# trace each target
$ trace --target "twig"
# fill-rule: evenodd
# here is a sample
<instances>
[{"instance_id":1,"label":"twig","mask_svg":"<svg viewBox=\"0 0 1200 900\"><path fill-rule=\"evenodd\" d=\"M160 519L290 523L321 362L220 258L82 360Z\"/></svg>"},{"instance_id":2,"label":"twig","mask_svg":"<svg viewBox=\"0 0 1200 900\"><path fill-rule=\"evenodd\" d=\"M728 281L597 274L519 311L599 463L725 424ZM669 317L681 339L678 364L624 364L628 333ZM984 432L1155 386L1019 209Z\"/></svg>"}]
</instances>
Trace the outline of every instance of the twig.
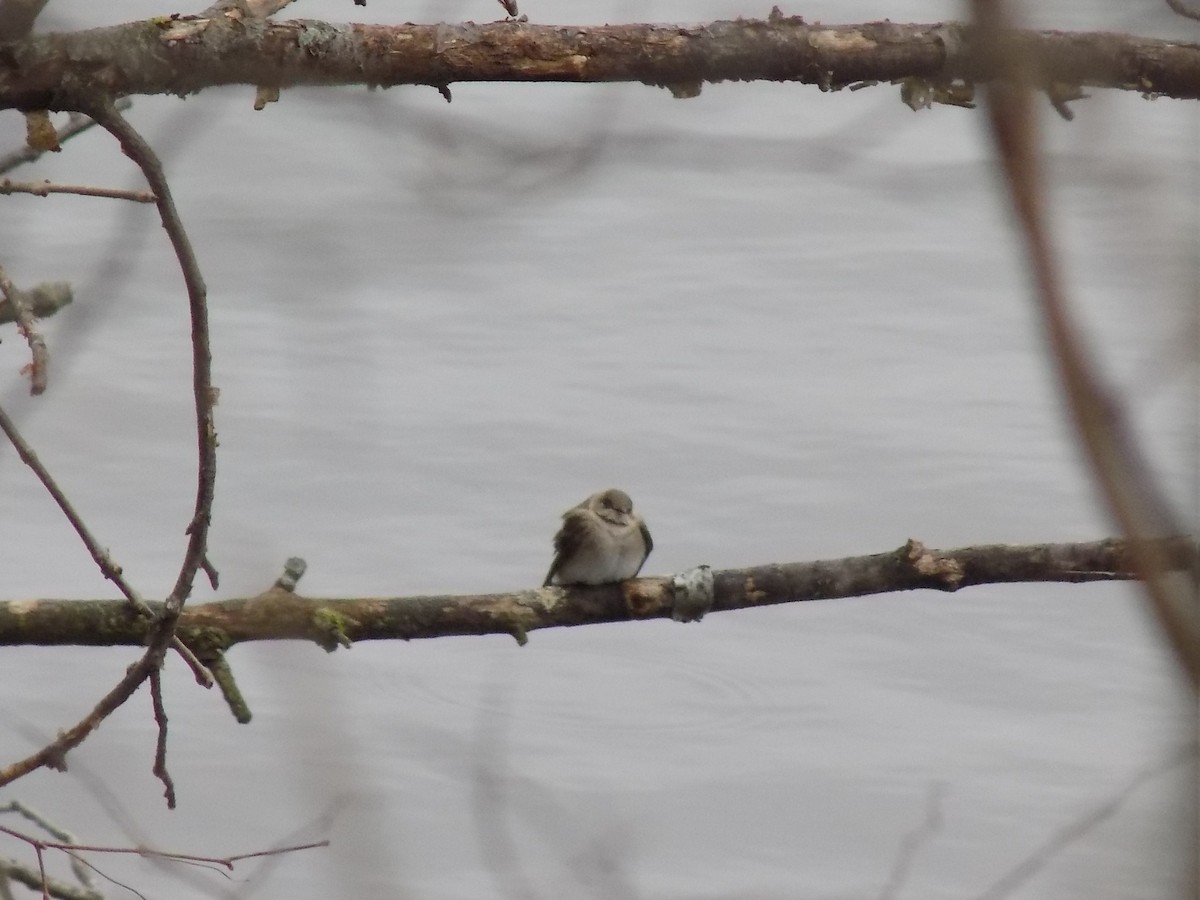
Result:
<instances>
[{"instance_id":1,"label":"twig","mask_svg":"<svg viewBox=\"0 0 1200 900\"><path fill-rule=\"evenodd\" d=\"M152 772L164 784L164 794L169 809L176 808L176 797L173 781L166 767L167 735L168 722L162 695L161 670L156 670L150 673L150 685L153 711L158 730L155 759Z\"/></svg>"},{"instance_id":2,"label":"twig","mask_svg":"<svg viewBox=\"0 0 1200 900\"><path fill-rule=\"evenodd\" d=\"M65 755L70 750L81 744L104 719L128 700L155 667L159 666L165 642L152 644L139 660L129 667L125 675L82 720L68 730L61 732L55 740L28 757L0 769L0 788L39 768L47 767L62 771L66 769Z\"/></svg>"},{"instance_id":3,"label":"twig","mask_svg":"<svg viewBox=\"0 0 1200 900\"><path fill-rule=\"evenodd\" d=\"M33 314L22 292L18 290L8 277L4 269L0 265L0 291L7 301L18 324L19 331L26 339L30 347L32 357L31 368L31 394L40 395L45 391L47 384L47 373L49 358L44 339L36 327Z\"/></svg>"},{"instance_id":4,"label":"twig","mask_svg":"<svg viewBox=\"0 0 1200 900\"><path fill-rule=\"evenodd\" d=\"M46 151L25 146L0 157L0 174L4 174L23 164L35 161ZM94 119L78 113L73 113L70 117L68 123L57 131L58 142L61 143L93 127L96 123ZM128 98L123 98L114 104L115 108L119 111L124 111L132 107L132 101Z\"/></svg>"},{"instance_id":5,"label":"twig","mask_svg":"<svg viewBox=\"0 0 1200 900\"><path fill-rule=\"evenodd\" d=\"M49 181L35 182L14 182L7 178L0 179L0 195L10 195L16 193L25 193L43 197L53 193L73 194L114 199L124 199L144 203L154 203L156 199L153 193L146 191L106 188L83 185L56 184Z\"/></svg>"},{"instance_id":6,"label":"twig","mask_svg":"<svg viewBox=\"0 0 1200 900\"><path fill-rule=\"evenodd\" d=\"M111 884L130 892L142 900L148 900L147 896L130 885L120 881L107 874L93 864L86 860L76 854L68 852L67 855L72 857L73 861L87 868ZM95 896L101 900L103 900L102 894L97 893Z\"/></svg>"},{"instance_id":7,"label":"twig","mask_svg":"<svg viewBox=\"0 0 1200 900\"><path fill-rule=\"evenodd\" d=\"M995 56L994 64L1006 67L1005 86L991 85L987 95L992 131L1024 238L1036 287L1038 303L1066 399L1078 435L1088 457L1095 480L1117 526L1130 542L1131 560L1175 654L1190 679L1193 690L1200 690L1200 609L1196 602L1197 580L1168 578L1168 564L1155 537L1181 533L1170 507L1161 494L1113 392L1106 385L1071 321L1044 206L1036 121L1031 102L1032 71L1028 59L1000 52L999 34L1011 32L998 0L974 0L974 13L984 36L984 52Z\"/></svg>"},{"instance_id":8,"label":"twig","mask_svg":"<svg viewBox=\"0 0 1200 900\"><path fill-rule=\"evenodd\" d=\"M1138 772L1111 797L1087 814L1070 823L1051 836L1043 845L1007 872L979 896L977 900L1001 900L1011 895L1021 885L1027 882L1068 846L1092 831L1104 821L1112 817L1146 783L1177 767L1194 762L1197 754L1196 745L1187 745L1158 764L1145 768Z\"/></svg>"},{"instance_id":9,"label":"twig","mask_svg":"<svg viewBox=\"0 0 1200 900\"><path fill-rule=\"evenodd\" d=\"M895 900L907 880L918 852L941 829L942 823L941 801L945 791L945 785L940 783L931 784L927 795L925 815L922 821L908 833L904 837L893 864L892 870L879 896L881 900Z\"/></svg>"},{"instance_id":10,"label":"twig","mask_svg":"<svg viewBox=\"0 0 1200 900\"><path fill-rule=\"evenodd\" d=\"M94 889L81 891L51 880L45 875L44 852L48 850L60 850L72 857L85 852L139 856L145 858L212 867L232 872L238 862L265 857L274 857L305 850L329 847L329 840L298 844L224 857L214 857L154 850L144 847L110 847L51 842L0 825L0 832L28 844L34 849L39 865L40 877L29 870L10 862L0 860L0 875L6 874L34 889L41 888L45 897L53 896L79 900L95 900L99 895ZM120 884L80 856L78 861L114 884Z\"/></svg>"},{"instance_id":11,"label":"twig","mask_svg":"<svg viewBox=\"0 0 1200 900\"><path fill-rule=\"evenodd\" d=\"M206 561L207 541L215 484L217 440L214 419L215 396L211 378L211 356L205 284L194 251L175 207L170 188L160 161L150 146L110 102L90 112L93 117L119 141L123 150L141 169L156 197L161 220L176 253L187 289L190 310L193 366L193 390L197 430L198 464L196 500L192 518L186 530L189 538L184 558L175 584L165 603L165 613L156 636L172 633L184 603L191 592L196 574Z\"/></svg>"},{"instance_id":12,"label":"twig","mask_svg":"<svg viewBox=\"0 0 1200 900\"><path fill-rule=\"evenodd\" d=\"M122 568L114 563L107 550L99 544L68 499L4 410L0 406L0 428L15 448L20 459L31 468L58 505L81 539L106 579L112 581L125 597L130 606L141 616L152 619L155 615L124 577ZM177 638L172 638L171 645L190 667L198 683L207 688L213 685L212 675L183 642Z\"/></svg>"},{"instance_id":13,"label":"twig","mask_svg":"<svg viewBox=\"0 0 1200 900\"><path fill-rule=\"evenodd\" d=\"M59 734L58 738L35 753L0 770L0 787L42 767L49 767L61 771L66 769L65 754L78 745L109 715L129 698L149 675L160 667L162 654L168 645L174 645L178 639L174 636L172 619L172 630L156 628L142 657L127 670L126 674L83 719L71 728ZM56 483L21 436L4 410L0 407L0 428L13 444L23 462L32 468L67 516L105 575L123 590L129 603L136 609L150 611L123 578L121 571L100 548ZM168 616L165 610L159 623Z\"/></svg>"},{"instance_id":14,"label":"twig","mask_svg":"<svg viewBox=\"0 0 1200 900\"><path fill-rule=\"evenodd\" d=\"M57 850L76 853L101 853L119 855L135 855L144 858L213 865L230 871L234 870L236 863L251 859L276 856L306 850L328 847L330 842L326 840L304 843L220 857L157 850L146 847L120 847L80 844L67 844L44 840L0 825L0 832L42 850Z\"/></svg>"},{"instance_id":15,"label":"twig","mask_svg":"<svg viewBox=\"0 0 1200 900\"><path fill-rule=\"evenodd\" d=\"M14 799L0 808L0 813L14 812L33 822L59 841L68 844L74 844L79 843L74 835L49 820L22 802ZM85 863L75 857L70 855L72 872L81 885L90 891L95 892L95 887L90 878L89 869Z\"/></svg>"}]
</instances>

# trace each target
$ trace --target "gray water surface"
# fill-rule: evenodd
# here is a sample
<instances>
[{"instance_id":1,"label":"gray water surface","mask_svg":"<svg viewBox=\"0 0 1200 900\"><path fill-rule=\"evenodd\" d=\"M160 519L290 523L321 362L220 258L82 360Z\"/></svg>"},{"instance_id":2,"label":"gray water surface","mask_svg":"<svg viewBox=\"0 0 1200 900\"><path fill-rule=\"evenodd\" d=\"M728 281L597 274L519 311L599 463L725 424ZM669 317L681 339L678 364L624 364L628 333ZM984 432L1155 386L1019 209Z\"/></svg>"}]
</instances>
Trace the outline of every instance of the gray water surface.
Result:
<instances>
[{"instance_id":1,"label":"gray water surface","mask_svg":"<svg viewBox=\"0 0 1200 900\"><path fill-rule=\"evenodd\" d=\"M194 600L250 595L268 586L290 554L307 559L304 594L350 596L510 590L541 582L559 512L595 489L617 484L630 492L655 534L647 574L881 552L915 537L934 547L1095 539L1109 534L1059 403L981 112L944 108L913 115L890 87L828 95L800 85L714 85L686 103L644 86L457 85L449 107L432 89L292 91L258 114L249 88L138 100L130 117L163 154L209 285L221 455L211 553L223 583ZM536 632L526 648L500 637L364 645L329 656L306 644L240 646L229 657L256 718L243 728L172 659L165 678L179 810L166 812L149 771L155 734L146 696L137 696L72 757L71 775L39 772L8 789L89 841L222 855L328 837L332 847L240 869L234 880L105 858L103 868L155 896L878 898L899 857L912 863L897 897L1158 898L1183 895L1194 835L1190 702L1134 587L1025 585L897 595L713 615L697 626L655 622ZM28 352L9 329L0 348L3 402L141 592L164 595L181 558L194 478L186 298L153 209L86 198L9 198L0 224L3 264L17 283L71 279L78 299L44 328L54 357L51 391L31 402L16 374ZM1188 104L1097 92L1071 124L1044 114L1054 215L1077 309L1176 496L1188 497L1195 432L1185 305L1195 255L1196 113ZM129 649L6 649L0 663L0 760L24 754L82 715L135 656ZM5 596L114 596L40 487L11 451L0 448L0 560ZM524 3L534 21L695 20L766 12L730 3ZM104 135L89 134L23 176L135 186L137 176ZM1041 5L1041 25L1162 33L1170 19L1128 20L1122 6ZM857 4L798 9L813 21L932 20L959 14L952 4ZM1122 802L1011 887L1004 877L1116 798ZM372 3L374 20L497 15L467 3L400 10ZM102 7L52 3L60 27L116 21ZM311 1L293 14L341 21L359 8ZM19 117L0 117L5 145L19 139ZM162 13L157 4L128 4L121 17Z\"/></svg>"}]
</instances>

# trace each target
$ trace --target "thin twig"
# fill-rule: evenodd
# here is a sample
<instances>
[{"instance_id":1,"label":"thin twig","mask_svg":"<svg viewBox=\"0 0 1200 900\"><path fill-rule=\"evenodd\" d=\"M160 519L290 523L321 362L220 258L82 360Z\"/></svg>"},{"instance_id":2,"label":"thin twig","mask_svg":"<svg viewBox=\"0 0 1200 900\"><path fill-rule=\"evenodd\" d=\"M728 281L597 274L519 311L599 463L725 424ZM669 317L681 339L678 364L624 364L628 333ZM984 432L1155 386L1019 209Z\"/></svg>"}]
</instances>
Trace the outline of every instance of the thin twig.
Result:
<instances>
[{"instance_id":1,"label":"thin twig","mask_svg":"<svg viewBox=\"0 0 1200 900\"><path fill-rule=\"evenodd\" d=\"M53 193L71 194L114 199L124 199L142 203L154 203L156 199L152 192L144 191L97 187L85 185L55 184L47 180L40 182L14 182L7 178L0 179L0 195L10 195L16 193L25 193L43 197Z\"/></svg>"},{"instance_id":2,"label":"thin twig","mask_svg":"<svg viewBox=\"0 0 1200 900\"><path fill-rule=\"evenodd\" d=\"M926 799L926 808L923 820L903 838L887 881L879 895L880 900L894 900L900 893L908 878L918 853L942 828L942 817L941 804L946 784L936 783L930 786Z\"/></svg>"},{"instance_id":3,"label":"thin twig","mask_svg":"<svg viewBox=\"0 0 1200 900\"><path fill-rule=\"evenodd\" d=\"M35 846L35 851L41 880L43 900L50 900L48 889L46 872L45 868L43 851L41 846Z\"/></svg>"},{"instance_id":4,"label":"thin twig","mask_svg":"<svg viewBox=\"0 0 1200 900\"><path fill-rule=\"evenodd\" d=\"M160 665L165 642L151 645L139 660L129 667L125 675L113 689L109 691L85 717L72 727L60 733L54 741L27 757L0 769L0 788L29 773L45 766L64 772L66 768L65 755L70 750L81 744L102 721L129 699L153 669Z\"/></svg>"},{"instance_id":5,"label":"thin twig","mask_svg":"<svg viewBox=\"0 0 1200 900\"><path fill-rule=\"evenodd\" d=\"M1186 745L1169 757L1136 773L1115 794L1091 811L1070 823L1049 837L1044 844L1008 871L979 896L977 900L1001 900L1012 895L1017 888L1026 883L1052 860L1059 857L1065 848L1091 832L1103 822L1115 815L1128 800L1148 782L1184 764L1194 765L1197 753L1196 745Z\"/></svg>"},{"instance_id":6,"label":"thin twig","mask_svg":"<svg viewBox=\"0 0 1200 900\"><path fill-rule=\"evenodd\" d=\"M34 754L0 769L0 787L42 767L66 770L65 754L78 745L108 716L131 696L150 673L160 667L164 648L178 641L173 632L157 629L153 635L143 656L127 670L126 674L83 719ZM105 575L120 587L131 605L136 609L150 611L123 578L121 571L99 546L59 487L21 436L4 410L0 407L0 427L13 445L22 461L31 467L67 516Z\"/></svg>"},{"instance_id":7,"label":"thin twig","mask_svg":"<svg viewBox=\"0 0 1200 900\"><path fill-rule=\"evenodd\" d=\"M35 161L46 151L33 148L26 145L0 157L0 174L4 174L23 164ZM94 119L79 113L73 113L70 117L68 123L56 131L59 144L93 127L96 123ZM128 98L123 98L114 104L115 108L119 111L124 111L132 107L132 101Z\"/></svg>"},{"instance_id":8,"label":"thin twig","mask_svg":"<svg viewBox=\"0 0 1200 900\"><path fill-rule=\"evenodd\" d=\"M0 290L12 310L20 332L26 339L29 345L32 357L31 368L31 394L40 395L45 391L47 383L49 356L44 339L36 327L33 314L22 292L18 290L8 277L4 269L0 265Z\"/></svg>"},{"instance_id":9,"label":"thin twig","mask_svg":"<svg viewBox=\"0 0 1200 900\"><path fill-rule=\"evenodd\" d=\"M112 883L128 889L144 899L144 895L113 879L80 855L85 852L139 856L143 858L209 867L225 873L234 871L237 862L265 857L276 857L305 850L329 847L329 840L286 846L223 857L211 857L189 854L159 851L144 847L115 847L68 844L47 841L0 825L0 832L32 846L38 859L40 876L17 864L0 859L0 875L8 875L34 889L42 888L44 898L50 895L77 900L95 900L101 896L94 888L82 891L48 878L44 865L44 851L59 850L77 858L78 862Z\"/></svg>"},{"instance_id":10,"label":"thin twig","mask_svg":"<svg viewBox=\"0 0 1200 900\"><path fill-rule=\"evenodd\" d=\"M1154 538L1182 532L1159 488L1113 392L1108 388L1072 323L1045 210L1036 120L1031 101L1032 72L1029 60L1009 55L1002 59L997 36L1010 30L998 0L974 0L974 14L989 42L983 48L997 57L996 64L1007 67L1006 86L991 85L987 95L992 130L1017 217L1024 236L1039 307L1058 370L1059 378L1077 433L1089 460L1094 478L1116 524L1130 541L1131 559L1159 621L1194 690L1200 690L1200 610L1196 603L1196 580L1169 578L1167 562Z\"/></svg>"},{"instance_id":11,"label":"thin twig","mask_svg":"<svg viewBox=\"0 0 1200 900\"><path fill-rule=\"evenodd\" d=\"M128 891L143 900L148 900L147 896L130 885L116 879L106 873L93 864L73 853L68 852L67 855L70 856L83 866L85 866L93 872L111 884ZM102 895L97 892L96 896L102 899Z\"/></svg>"},{"instance_id":12,"label":"thin twig","mask_svg":"<svg viewBox=\"0 0 1200 900\"><path fill-rule=\"evenodd\" d=\"M4 409L0 406L0 429L12 444L23 462L32 469L69 521L105 577L116 585L136 613L150 619L155 615L123 576L123 569L114 562L106 549L99 544L60 487L22 436ZM172 639L171 646L189 665L198 683L207 688L213 685L212 674L186 645L177 637Z\"/></svg>"},{"instance_id":13,"label":"thin twig","mask_svg":"<svg viewBox=\"0 0 1200 900\"><path fill-rule=\"evenodd\" d=\"M329 847L329 840L315 841L220 857L157 850L146 847L121 847L80 844L65 844L45 840L0 825L0 832L42 850L56 850L79 853L101 853L117 855L134 855L149 859L159 859L178 862L208 864L232 871L238 862L257 858L277 856L307 850Z\"/></svg>"},{"instance_id":14,"label":"thin twig","mask_svg":"<svg viewBox=\"0 0 1200 900\"><path fill-rule=\"evenodd\" d=\"M152 772L164 784L164 794L169 809L176 808L176 795L173 781L166 767L166 760L168 721L162 695L161 670L156 670L150 673L150 685L153 711L158 730L155 759Z\"/></svg>"},{"instance_id":15,"label":"thin twig","mask_svg":"<svg viewBox=\"0 0 1200 900\"><path fill-rule=\"evenodd\" d=\"M184 558L175 584L165 603L165 612L158 634L172 632L184 603L191 592L196 574L206 561L207 543L215 484L217 442L214 418L215 395L211 378L211 356L205 284L192 246L174 204L169 184L160 161L151 147L110 102L90 112L93 117L119 141L123 150L141 169L156 197L161 220L177 256L188 293L191 327L193 367L193 395L197 427L198 467L196 499L192 518L186 530L189 538Z\"/></svg>"}]
</instances>

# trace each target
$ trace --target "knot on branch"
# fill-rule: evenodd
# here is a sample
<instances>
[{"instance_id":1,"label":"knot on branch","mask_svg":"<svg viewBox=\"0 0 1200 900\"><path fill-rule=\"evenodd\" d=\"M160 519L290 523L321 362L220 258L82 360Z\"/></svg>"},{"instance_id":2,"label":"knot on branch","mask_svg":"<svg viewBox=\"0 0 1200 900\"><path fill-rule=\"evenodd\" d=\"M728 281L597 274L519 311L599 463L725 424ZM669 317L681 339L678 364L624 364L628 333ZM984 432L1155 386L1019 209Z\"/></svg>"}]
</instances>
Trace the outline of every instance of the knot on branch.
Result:
<instances>
[{"instance_id":1,"label":"knot on branch","mask_svg":"<svg viewBox=\"0 0 1200 900\"><path fill-rule=\"evenodd\" d=\"M900 552L902 557L927 586L946 591L955 591L960 587L964 577L964 571L960 562L935 551L928 550L922 542L910 538Z\"/></svg>"},{"instance_id":2,"label":"knot on branch","mask_svg":"<svg viewBox=\"0 0 1200 900\"><path fill-rule=\"evenodd\" d=\"M334 652L339 646L349 649L353 644L346 631L361 624L357 621L344 615L329 607L320 607L312 614L312 624L315 630L314 639L316 643L328 652Z\"/></svg>"}]
</instances>

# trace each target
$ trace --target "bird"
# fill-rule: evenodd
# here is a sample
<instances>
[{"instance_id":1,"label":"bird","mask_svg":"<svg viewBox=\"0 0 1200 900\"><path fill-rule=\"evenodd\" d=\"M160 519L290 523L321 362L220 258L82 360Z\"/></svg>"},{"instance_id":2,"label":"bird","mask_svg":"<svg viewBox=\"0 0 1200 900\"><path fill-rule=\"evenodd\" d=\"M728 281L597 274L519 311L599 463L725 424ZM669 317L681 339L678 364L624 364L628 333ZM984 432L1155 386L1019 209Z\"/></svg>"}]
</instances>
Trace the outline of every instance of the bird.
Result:
<instances>
[{"instance_id":1,"label":"bird","mask_svg":"<svg viewBox=\"0 0 1200 900\"><path fill-rule=\"evenodd\" d=\"M576 584L595 585L619 582L636 576L653 548L651 536L642 517L634 511L630 496L620 489L611 488L594 494L562 514L563 524L554 538L555 556L542 586Z\"/></svg>"}]
</instances>

